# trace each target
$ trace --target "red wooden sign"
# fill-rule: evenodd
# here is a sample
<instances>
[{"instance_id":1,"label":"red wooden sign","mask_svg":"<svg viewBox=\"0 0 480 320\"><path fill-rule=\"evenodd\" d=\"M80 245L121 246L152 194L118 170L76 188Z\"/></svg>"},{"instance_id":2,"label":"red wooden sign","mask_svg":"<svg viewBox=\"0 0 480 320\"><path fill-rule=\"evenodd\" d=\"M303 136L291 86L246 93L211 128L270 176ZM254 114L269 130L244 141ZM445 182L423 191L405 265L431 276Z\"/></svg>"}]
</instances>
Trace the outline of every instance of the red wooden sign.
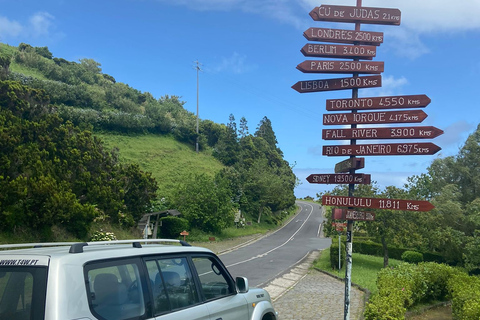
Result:
<instances>
[{"instance_id":1,"label":"red wooden sign","mask_svg":"<svg viewBox=\"0 0 480 320\"><path fill-rule=\"evenodd\" d=\"M339 173L341 174L313 174L309 175L306 179L309 183L322 184L371 184L371 174L345 174Z\"/></svg>"},{"instance_id":2,"label":"red wooden sign","mask_svg":"<svg viewBox=\"0 0 480 320\"><path fill-rule=\"evenodd\" d=\"M401 19L401 13L399 9L385 8L359 7L328 5L321 5L320 7L316 7L310 12L310 16L316 21L347 22L372 24L393 25L400 25Z\"/></svg>"},{"instance_id":3,"label":"red wooden sign","mask_svg":"<svg viewBox=\"0 0 480 320\"><path fill-rule=\"evenodd\" d=\"M356 169L355 170L364 168L365 166L365 158L350 158L336 164L335 167L335 173L339 173L348 172L352 169Z\"/></svg>"},{"instance_id":4,"label":"red wooden sign","mask_svg":"<svg viewBox=\"0 0 480 320\"><path fill-rule=\"evenodd\" d=\"M399 143L397 144L373 144L351 145L341 145L323 146L322 154L328 156L369 156L392 155L433 155L442 149L440 147L432 143Z\"/></svg>"},{"instance_id":5,"label":"red wooden sign","mask_svg":"<svg viewBox=\"0 0 480 320\"><path fill-rule=\"evenodd\" d=\"M335 208L333 209L332 210L332 219L337 220L343 220L364 221L374 221L375 219L375 213L371 212L367 212L348 209L345 209Z\"/></svg>"},{"instance_id":6,"label":"red wooden sign","mask_svg":"<svg viewBox=\"0 0 480 320\"><path fill-rule=\"evenodd\" d=\"M409 110L407 111L389 111L375 112L353 113L347 113L325 114L323 116L323 125L336 125L359 124L376 124L399 123L420 123L428 116L423 110Z\"/></svg>"},{"instance_id":7,"label":"red wooden sign","mask_svg":"<svg viewBox=\"0 0 480 320\"><path fill-rule=\"evenodd\" d=\"M359 61L344 61L322 60L307 60L297 65L297 69L305 73L352 73L375 74L381 74L384 70L384 62L374 61L363 62Z\"/></svg>"},{"instance_id":8,"label":"red wooden sign","mask_svg":"<svg viewBox=\"0 0 480 320\"><path fill-rule=\"evenodd\" d=\"M365 198L323 195L322 198L322 205L327 206L336 206L343 207L362 208L379 209L388 210L417 211L424 212L432 210L434 207L430 202L426 201L396 199L394 199Z\"/></svg>"},{"instance_id":9,"label":"red wooden sign","mask_svg":"<svg viewBox=\"0 0 480 320\"><path fill-rule=\"evenodd\" d=\"M359 139L363 140L376 139L411 139L415 138L422 139L433 139L444 133L444 131L432 126L422 126L418 127L402 127L380 128L365 128L343 129L322 129L322 138L325 140L338 140Z\"/></svg>"},{"instance_id":10,"label":"red wooden sign","mask_svg":"<svg viewBox=\"0 0 480 320\"><path fill-rule=\"evenodd\" d=\"M357 88L364 88L381 87L382 83L382 79L380 75L374 76L356 77L316 80L300 81L293 85L292 88L297 91L301 93L318 92L326 91L343 90Z\"/></svg>"},{"instance_id":11,"label":"red wooden sign","mask_svg":"<svg viewBox=\"0 0 480 320\"><path fill-rule=\"evenodd\" d=\"M382 109L390 109L413 108L422 108L430 104L431 100L427 95L406 95L402 96L396 96L374 97L366 98L344 99L326 99L326 109L330 111L365 110Z\"/></svg>"},{"instance_id":12,"label":"red wooden sign","mask_svg":"<svg viewBox=\"0 0 480 320\"><path fill-rule=\"evenodd\" d=\"M384 36L382 32L357 31L351 30L334 29L326 28L309 28L304 32L304 36L307 40L312 41L328 42L341 43L379 46L382 42L383 44Z\"/></svg>"},{"instance_id":13,"label":"red wooden sign","mask_svg":"<svg viewBox=\"0 0 480 320\"><path fill-rule=\"evenodd\" d=\"M376 46L343 45L327 44L312 44L308 43L301 50L304 56L313 57L338 58L349 58L353 59L355 58L371 60L376 56Z\"/></svg>"}]
</instances>

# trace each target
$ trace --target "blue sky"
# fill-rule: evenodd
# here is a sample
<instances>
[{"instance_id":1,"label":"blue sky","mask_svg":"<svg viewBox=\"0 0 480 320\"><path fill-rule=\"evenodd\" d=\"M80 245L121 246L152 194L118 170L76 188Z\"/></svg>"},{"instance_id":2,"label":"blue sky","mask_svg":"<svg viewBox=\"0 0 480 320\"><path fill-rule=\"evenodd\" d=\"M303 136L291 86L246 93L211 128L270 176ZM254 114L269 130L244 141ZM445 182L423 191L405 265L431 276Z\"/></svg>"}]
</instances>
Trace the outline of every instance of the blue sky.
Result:
<instances>
[{"instance_id":1,"label":"blue sky","mask_svg":"<svg viewBox=\"0 0 480 320\"><path fill-rule=\"evenodd\" d=\"M351 98L351 90L301 94L290 88L299 80L339 78L343 75L303 74L295 67L306 59L299 50L308 42L302 32L311 27L350 29L354 26L349 23L315 22L308 14L313 8L322 4L355 5L357 0L163 0L41 0L0 0L0 41L15 46L22 42L37 46L47 46L54 56L73 61L89 57L100 63L103 71L139 90L151 92L157 98L166 95L181 96L188 110L196 112L196 75L194 60L201 63L199 104L200 118L226 124L230 113L234 115L238 124L241 117L246 117L251 134L265 115L270 119L286 161L295 165L294 171L303 183L296 190L297 197L314 196L317 192L332 189L333 185L312 185L304 180L311 173L333 173L335 164L346 158L322 156L322 146L340 143L333 141L323 141L321 137L322 123L326 99ZM441 0L363 0L363 6L397 8L403 13L401 26L362 25L362 30L385 32L384 42L377 50L375 61L384 61L383 87L359 90L359 97L426 94L433 100L424 110L429 116L421 125L436 126L446 133L430 141L442 147L442 151L433 156L366 156L365 168L358 173L370 173L382 188L389 185L402 186L409 176L422 173L436 157L454 156L480 122L479 88L480 82L480 0L453 1ZM357 143L399 142L386 140L373 142L361 141Z\"/></svg>"}]
</instances>

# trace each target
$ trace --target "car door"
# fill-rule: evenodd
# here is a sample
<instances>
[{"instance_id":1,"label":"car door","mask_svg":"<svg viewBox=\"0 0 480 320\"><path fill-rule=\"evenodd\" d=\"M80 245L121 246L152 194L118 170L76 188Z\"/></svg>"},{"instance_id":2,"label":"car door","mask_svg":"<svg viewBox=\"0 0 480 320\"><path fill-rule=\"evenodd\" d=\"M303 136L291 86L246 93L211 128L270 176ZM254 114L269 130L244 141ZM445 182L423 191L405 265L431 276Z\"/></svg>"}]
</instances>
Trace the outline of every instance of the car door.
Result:
<instances>
[{"instance_id":1,"label":"car door","mask_svg":"<svg viewBox=\"0 0 480 320\"><path fill-rule=\"evenodd\" d=\"M247 302L243 296L237 294L235 284L232 278L226 269L216 256L205 255L201 256L191 256L200 284L202 296L209 311L211 320L248 320L248 309Z\"/></svg>"},{"instance_id":2,"label":"car door","mask_svg":"<svg viewBox=\"0 0 480 320\"><path fill-rule=\"evenodd\" d=\"M145 263L147 268L152 290L154 319L163 320L176 320L180 319L197 320L209 320L209 312L205 304L203 304L187 258L182 256L165 256L163 257L150 257L145 259Z\"/></svg>"}]
</instances>

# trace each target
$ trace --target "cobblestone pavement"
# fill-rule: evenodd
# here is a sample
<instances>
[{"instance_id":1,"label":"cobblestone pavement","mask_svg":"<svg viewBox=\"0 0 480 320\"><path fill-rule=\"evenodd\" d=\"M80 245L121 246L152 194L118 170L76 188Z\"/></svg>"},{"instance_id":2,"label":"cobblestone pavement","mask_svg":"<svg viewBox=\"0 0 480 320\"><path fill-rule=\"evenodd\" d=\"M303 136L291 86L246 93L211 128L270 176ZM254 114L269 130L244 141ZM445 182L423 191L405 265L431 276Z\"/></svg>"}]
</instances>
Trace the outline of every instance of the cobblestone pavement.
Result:
<instances>
[{"instance_id":1,"label":"cobblestone pavement","mask_svg":"<svg viewBox=\"0 0 480 320\"><path fill-rule=\"evenodd\" d=\"M344 295L345 287L344 282L314 269L310 269L306 275L292 288L274 302L274 306L281 320L338 320L344 318ZM352 286L351 293L351 298L350 319L355 320L362 319L363 315L363 309L364 293L360 290Z\"/></svg>"}]
</instances>

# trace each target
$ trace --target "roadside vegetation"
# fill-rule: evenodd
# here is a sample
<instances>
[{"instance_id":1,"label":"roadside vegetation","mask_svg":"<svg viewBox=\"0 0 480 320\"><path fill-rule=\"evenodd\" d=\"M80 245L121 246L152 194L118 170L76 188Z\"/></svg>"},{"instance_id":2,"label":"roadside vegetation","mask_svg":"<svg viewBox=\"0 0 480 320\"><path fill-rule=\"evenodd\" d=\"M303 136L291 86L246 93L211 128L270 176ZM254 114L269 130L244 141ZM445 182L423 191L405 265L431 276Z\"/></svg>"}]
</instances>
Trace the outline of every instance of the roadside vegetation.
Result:
<instances>
[{"instance_id":1,"label":"roadside vegetation","mask_svg":"<svg viewBox=\"0 0 480 320\"><path fill-rule=\"evenodd\" d=\"M199 134L195 133L196 117L183 108L184 102L176 95L154 98L149 92L142 92L116 80L113 76L102 73L100 62L85 58L75 62L56 57L45 47L34 47L23 43L16 47L0 44L0 151L0 242L46 241L71 239L86 240L98 237L98 231L109 237L113 233L116 238L138 237L137 223L144 214L175 209L183 214L174 224L199 235L206 234L222 237L241 224L244 234L271 229L281 223L294 208L295 199L293 190L297 181L288 162L283 159L283 153L278 147L272 124L267 117L261 119L253 134L249 132L247 120L241 117L238 128L234 115L230 116L227 124L219 124L201 118ZM164 229L159 232L175 237L180 236ZM200 152L194 152L197 140Z\"/></svg>"}]
</instances>

